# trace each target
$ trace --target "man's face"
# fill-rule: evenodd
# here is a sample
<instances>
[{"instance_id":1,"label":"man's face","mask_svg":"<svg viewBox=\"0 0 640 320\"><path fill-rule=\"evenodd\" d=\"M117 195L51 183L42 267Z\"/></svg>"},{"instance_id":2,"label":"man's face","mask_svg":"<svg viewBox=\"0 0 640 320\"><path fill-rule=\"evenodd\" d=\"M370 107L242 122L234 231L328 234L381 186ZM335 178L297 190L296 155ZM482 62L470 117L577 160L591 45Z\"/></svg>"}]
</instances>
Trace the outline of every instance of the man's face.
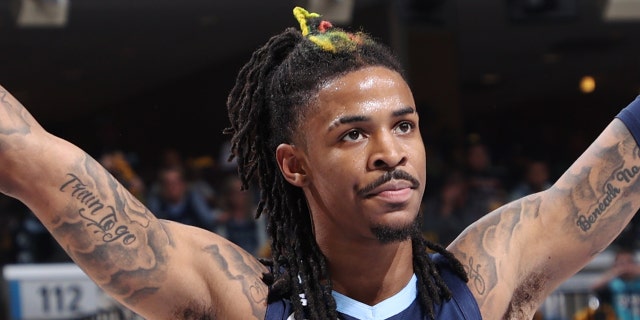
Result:
<instances>
[{"instance_id":1,"label":"man's face","mask_svg":"<svg viewBox=\"0 0 640 320\"><path fill-rule=\"evenodd\" d=\"M369 67L346 75L325 84L320 91L294 141L300 144L302 168L307 176L307 183L303 187L313 218L317 238L328 237L357 241L369 239L385 242L397 240L406 236L393 236L394 232L408 231L416 219L423 193L426 177L426 158L424 146L418 127L418 116L410 88L398 73L382 67ZM381 230L393 233L389 239L375 233Z\"/></svg>"},{"instance_id":2,"label":"man's face","mask_svg":"<svg viewBox=\"0 0 640 320\"><path fill-rule=\"evenodd\" d=\"M634 256L632 253L624 252L622 253L618 253L614 262L614 268L619 269L619 276L623 279L633 279L636 274L635 269L637 268Z\"/></svg>"},{"instance_id":3,"label":"man's face","mask_svg":"<svg viewBox=\"0 0 640 320\"><path fill-rule=\"evenodd\" d=\"M165 199L166 200L171 203L177 203L181 201L185 193L186 189L186 183L183 178L181 174L176 171L170 170L165 172L164 172L161 178L161 185L162 189L161 191Z\"/></svg>"}]
</instances>

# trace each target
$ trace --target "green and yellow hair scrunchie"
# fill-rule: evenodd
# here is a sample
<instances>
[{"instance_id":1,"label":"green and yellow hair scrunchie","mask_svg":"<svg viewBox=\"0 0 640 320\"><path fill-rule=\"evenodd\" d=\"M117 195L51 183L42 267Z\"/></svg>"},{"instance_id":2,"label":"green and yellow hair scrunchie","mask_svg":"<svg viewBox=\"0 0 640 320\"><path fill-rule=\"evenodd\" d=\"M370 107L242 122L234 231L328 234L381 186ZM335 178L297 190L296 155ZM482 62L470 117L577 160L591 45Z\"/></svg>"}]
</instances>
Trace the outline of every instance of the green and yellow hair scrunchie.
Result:
<instances>
[{"instance_id":1,"label":"green and yellow hair scrunchie","mask_svg":"<svg viewBox=\"0 0 640 320\"><path fill-rule=\"evenodd\" d=\"M317 45L322 49L329 52L348 51L353 50L361 43L367 39L362 33L349 33L339 28L334 28L332 24L328 21L320 19L321 15L309 12L303 8L299 7L295 7L292 12L299 23L302 35Z\"/></svg>"}]
</instances>

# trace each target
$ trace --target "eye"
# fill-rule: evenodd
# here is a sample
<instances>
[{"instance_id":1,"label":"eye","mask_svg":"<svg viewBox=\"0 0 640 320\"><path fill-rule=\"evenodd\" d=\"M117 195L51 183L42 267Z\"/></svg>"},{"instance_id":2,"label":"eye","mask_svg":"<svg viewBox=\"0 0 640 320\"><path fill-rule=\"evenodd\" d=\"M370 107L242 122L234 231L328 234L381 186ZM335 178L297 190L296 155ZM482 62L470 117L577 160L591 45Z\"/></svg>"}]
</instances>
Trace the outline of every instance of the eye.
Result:
<instances>
[{"instance_id":1,"label":"eye","mask_svg":"<svg viewBox=\"0 0 640 320\"><path fill-rule=\"evenodd\" d=\"M354 130L356 129L348 131L346 134L344 134L341 140L346 141L358 141L364 138L364 135L358 130Z\"/></svg>"},{"instance_id":2,"label":"eye","mask_svg":"<svg viewBox=\"0 0 640 320\"><path fill-rule=\"evenodd\" d=\"M415 127L413 123L406 121L402 121L404 122L399 123L394 130L397 133L402 134L406 134L411 132L414 128Z\"/></svg>"}]
</instances>

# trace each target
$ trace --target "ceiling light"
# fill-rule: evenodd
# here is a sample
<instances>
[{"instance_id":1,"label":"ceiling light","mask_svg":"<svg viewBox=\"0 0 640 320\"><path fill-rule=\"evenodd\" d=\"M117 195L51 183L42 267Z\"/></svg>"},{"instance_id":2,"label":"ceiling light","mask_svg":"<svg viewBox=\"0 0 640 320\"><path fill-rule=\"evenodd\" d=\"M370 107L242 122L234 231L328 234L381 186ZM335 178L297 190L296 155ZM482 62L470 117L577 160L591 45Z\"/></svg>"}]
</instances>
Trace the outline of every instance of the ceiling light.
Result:
<instances>
[{"instance_id":1,"label":"ceiling light","mask_svg":"<svg viewBox=\"0 0 640 320\"><path fill-rule=\"evenodd\" d=\"M14 0L14 11L16 20L16 24L20 27L64 27L67 22L69 7L69 0Z\"/></svg>"},{"instance_id":2,"label":"ceiling light","mask_svg":"<svg viewBox=\"0 0 640 320\"><path fill-rule=\"evenodd\" d=\"M579 87L581 92L587 94L592 93L596 88L596 83L595 79L591 76L586 75L588 76L583 76L580 81Z\"/></svg>"},{"instance_id":3,"label":"ceiling light","mask_svg":"<svg viewBox=\"0 0 640 320\"><path fill-rule=\"evenodd\" d=\"M619 21L640 20L640 1L636 0L607 0L606 6L604 10L603 17L605 21Z\"/></svg>"}]
</instances>

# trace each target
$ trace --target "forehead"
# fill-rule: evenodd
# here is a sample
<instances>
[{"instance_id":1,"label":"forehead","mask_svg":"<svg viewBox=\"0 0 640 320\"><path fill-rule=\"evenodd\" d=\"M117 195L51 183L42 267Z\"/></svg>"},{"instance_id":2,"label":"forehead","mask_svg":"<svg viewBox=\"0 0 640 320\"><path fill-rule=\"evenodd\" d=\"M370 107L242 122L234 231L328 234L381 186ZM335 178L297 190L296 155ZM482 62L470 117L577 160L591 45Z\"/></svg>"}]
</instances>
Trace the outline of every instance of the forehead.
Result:
<instances>
[{"instance_id":1,"label":"forehead","mask_svg":"<svg viewBox=\"0 0 640 320\"><path fill-rule=\"evenodd\" d=\"M407 107L416 108L410 88L399 73L383 67L368 67L351 72L327 82L321 87L312 105L309 116L321 122L332 122L343 116L361 115L365 116L375 113L386 113L390 115L398 109Z\"/></svg>"}]
</instances>

